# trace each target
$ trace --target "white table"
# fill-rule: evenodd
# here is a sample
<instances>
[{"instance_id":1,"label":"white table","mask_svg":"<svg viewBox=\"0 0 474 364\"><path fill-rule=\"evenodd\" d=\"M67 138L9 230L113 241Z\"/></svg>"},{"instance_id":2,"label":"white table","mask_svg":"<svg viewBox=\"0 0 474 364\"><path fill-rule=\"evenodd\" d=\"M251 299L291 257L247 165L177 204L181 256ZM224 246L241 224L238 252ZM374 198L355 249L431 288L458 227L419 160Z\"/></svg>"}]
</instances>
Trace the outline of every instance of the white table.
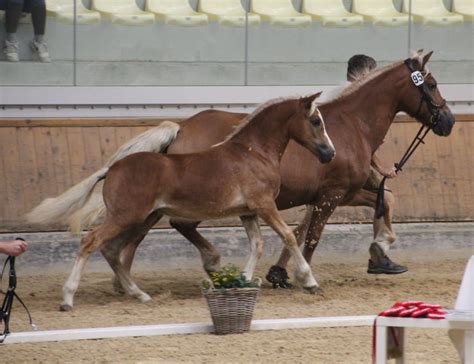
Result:
<instances>
[{"instance_id":1,"label":"white table","mask_svg":"<svg viewBox=\"0 0 474 364\"><path fill-rule=\"evenodd\" d=\"M441 320L417 318L378 317L376 318L376 364L385 364L387 361L387 344L389 329L391 327L398 328L399 334L399 344L401 351L401 356L396 359L396 363L400 364L404 363L404 350L405 328L418 328L451 329L456 329L464 331L464 363L474 363L474 320L469 321L467 320L445 319Z\"/></svg>"}]
</instances>

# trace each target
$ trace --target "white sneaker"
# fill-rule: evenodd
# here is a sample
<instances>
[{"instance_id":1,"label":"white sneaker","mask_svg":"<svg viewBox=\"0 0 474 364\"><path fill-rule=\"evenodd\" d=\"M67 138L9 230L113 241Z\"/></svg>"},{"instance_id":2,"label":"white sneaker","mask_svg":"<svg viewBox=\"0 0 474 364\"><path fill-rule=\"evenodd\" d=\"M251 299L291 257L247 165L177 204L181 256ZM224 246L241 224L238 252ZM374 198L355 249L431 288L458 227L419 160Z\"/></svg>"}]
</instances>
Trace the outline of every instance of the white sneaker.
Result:
<instances>
[{"instance_id":1,"label":"white sneaker","mask_svg":"<svg viewBox=\"0 0 474 364\"><path fill-rule=\"evenodd\" d=\"M7 61L12 62L18 62L19 60L19 53L18 55L19 49L19 45L18 41L14 40L14 41L5 40L4 49L4 53Z\"/></svg>"},{"instance_id":2,"label":"white sneaker","mask_svg":"<svg viewBox=\"0 0 474 364\"><path fill-rule=\"evenodd\" d=\"M40 62L49 62L51 61L50 56L48 52L47 45L45 42L39 42L33 39L30 43L30 47L33 52L36 53L39 58Z\"/></svg>"}]
</instances>

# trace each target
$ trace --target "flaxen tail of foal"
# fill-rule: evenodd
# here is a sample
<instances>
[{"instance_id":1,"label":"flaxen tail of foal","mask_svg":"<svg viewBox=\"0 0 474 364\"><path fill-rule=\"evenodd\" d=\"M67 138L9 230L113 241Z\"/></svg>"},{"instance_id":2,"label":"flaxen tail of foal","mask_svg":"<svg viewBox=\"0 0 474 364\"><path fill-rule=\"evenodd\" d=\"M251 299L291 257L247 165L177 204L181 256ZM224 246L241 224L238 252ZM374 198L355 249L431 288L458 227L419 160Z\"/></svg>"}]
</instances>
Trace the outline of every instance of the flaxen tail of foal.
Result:
<instances>
[{"instance_id":1,"label":"flaxen tail of foal","mask_svg":"<svg viewBox=\"0 0 474 364\"><path fill-rule=\"evenodd\" d=\"M101 192L93 193L94 189L98 182L105 178L110 167L117 161L131 154L144 151L153 152L160 152L164 151L166 147L174 141L180 128L178 124L170 121L164 121L160 125L149 130L137 136L121 146L102 168L69 189L57 197L44 199L41 203L25 216L27 221L32 224L39 225L43 225L53 223L68 224L72 233L79 233L83 225L90 224L97 220L105 212L105 206L103 201Z\"/></svg>"}]
</instances>

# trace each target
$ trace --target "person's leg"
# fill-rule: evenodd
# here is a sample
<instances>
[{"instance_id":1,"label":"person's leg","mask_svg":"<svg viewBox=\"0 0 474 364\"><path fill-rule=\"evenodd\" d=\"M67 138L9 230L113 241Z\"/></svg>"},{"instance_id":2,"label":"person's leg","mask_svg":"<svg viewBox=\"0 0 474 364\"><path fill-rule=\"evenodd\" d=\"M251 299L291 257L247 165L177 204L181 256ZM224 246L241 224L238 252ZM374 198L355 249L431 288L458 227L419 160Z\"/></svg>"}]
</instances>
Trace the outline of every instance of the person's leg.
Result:
<instances>
[{"instance_id":1,"label":"person's leg","mask_svg":"<svg viewBox=\"0 0 474 364\"><path fill-rule=\"evenodd\" d=\"M39 59L43 62L49 62L50 58L46 43L44 40L45 29L46 23L46 9L45 0L31 0L31 15L33 24L34 36L33 40L30 44L31 49L38 55Z\"/></svg>"},{"instance_id":2,"label":"person's leg","mask_svg":"<svg viewBox=\"0 0 474 364\"><path fill-rule=\"evenodd\" d=\"M44 0L33 0L31 7L31 12L33 27L35 38L35 40L42 41L45 33L46 21L46 6Z\"/></svg>"},{"instance_id":3,"label":"person's leg","mask_svg":"<svg viewBox=\"0 0 474 364\"><path fill-rule=\"evenodd\" d=\"M6 5L5 18L5 25L6 37L5 41L4 50L5 56L8 61L15 62L19 61L19 45L16 36L19 20L21 16L24 4L23 0L8 0Z\"/></svg>"}]
</instances>

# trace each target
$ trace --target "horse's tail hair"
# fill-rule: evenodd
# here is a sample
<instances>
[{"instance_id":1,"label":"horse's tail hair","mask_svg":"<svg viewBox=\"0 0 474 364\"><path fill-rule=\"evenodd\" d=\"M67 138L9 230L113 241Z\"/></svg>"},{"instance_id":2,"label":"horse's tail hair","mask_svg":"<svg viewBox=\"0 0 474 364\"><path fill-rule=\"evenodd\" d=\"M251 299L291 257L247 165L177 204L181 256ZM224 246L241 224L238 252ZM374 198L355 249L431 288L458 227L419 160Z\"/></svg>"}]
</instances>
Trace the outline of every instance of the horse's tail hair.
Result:
<instances>
[{"instance_id":1,"label":"horse's tail hair","mask_svg":"<svg viewBox=\"0 0 474 364\"><path fill-rule=\"evenodd\" d=\"M180 127L177 123L170 121L164 121L158 126L150 129L145 132L140 134L121 146L107 162L105 166L109 167L117 161L131 154L139 152L154 152L158 153L162 152L173 142L176 137Z\"/></svg>"},{"instance_id":2,"label":"horse's tail hair","mask_svg":"<svg viewBox=\"0 0 474 364\"><path fill-rule=\"evenodd\" d=\"M55 222L57 223L64 224L68 222L68 217L83 206L89 198L92 191L96 184L108 174L109 167L103 167L82 181L70 188L59 196L45 199L36 207L26 215L26 220L30 223L37 225L43 225Z\"/></svg>"},{"instance_id":3,"label":"horse's tail hair","mask_svg":"<svg viewBox=\"0 0 474 364\"><path fill-rule=\"evenodd\" d=\"M102 193L97 192L93 193L94 188L99 181L105 178L110 167L117 161L131 154L144 151L155 152L163 152L170 143L175 139L180 128L178 124L170 121L164 121L160 125L145 132L137 136L121 146L107 162L104 167L58 196L53 198L48 198L44 200L30 212L26 216L27 222L40 225L52 223L68 224L70 230L74 233L79 233L84 225L90 226L105 214L105 205L102 197Z\"/></svg>"},{"instance_id":4,"label":"horse's tail hair","mask_svg":"<svg viewBox=\"0 0 474 364\"><path fill-rule=\"evenodd\" d=\"M69 223L69 230L74 234L79 234L84 227L86 229L94 225L97 221L105 216L106 207L103 198L102 193L98 191L94 191L84 206L80 209L70 216L68 223Z\"/></svg>"}]
</instances>

